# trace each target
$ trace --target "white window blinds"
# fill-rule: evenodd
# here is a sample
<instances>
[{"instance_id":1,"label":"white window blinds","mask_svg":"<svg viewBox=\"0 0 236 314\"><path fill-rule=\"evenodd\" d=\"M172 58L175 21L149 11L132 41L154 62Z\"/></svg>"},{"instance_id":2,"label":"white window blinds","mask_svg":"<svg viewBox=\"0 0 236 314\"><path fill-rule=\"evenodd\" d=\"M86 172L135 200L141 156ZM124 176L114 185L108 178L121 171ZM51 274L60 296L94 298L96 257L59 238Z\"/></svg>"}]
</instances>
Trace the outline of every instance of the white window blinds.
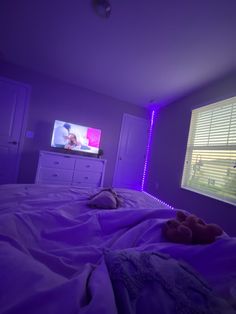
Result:
<instances>
[{"instance_id":1,"label":"white window blinds","mask_svg":"<svg viewBox=\"0 0 236 314\"><path fill-rule=\"evenodd\" d=\"M189 134L186 154L181 187L236 205L236 97L233 98L193 110L192 114Z\"/></svg>"}]
</instances>

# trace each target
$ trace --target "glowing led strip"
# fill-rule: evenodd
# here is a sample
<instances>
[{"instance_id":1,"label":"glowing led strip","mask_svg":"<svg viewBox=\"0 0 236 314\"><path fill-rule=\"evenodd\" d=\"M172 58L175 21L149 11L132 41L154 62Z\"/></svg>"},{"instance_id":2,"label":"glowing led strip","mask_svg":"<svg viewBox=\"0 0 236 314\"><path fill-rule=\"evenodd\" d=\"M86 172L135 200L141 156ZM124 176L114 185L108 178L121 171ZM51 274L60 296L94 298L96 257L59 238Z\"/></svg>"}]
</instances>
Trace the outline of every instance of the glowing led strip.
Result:
<instances>
[{"instance_id":1,"label":"glowing led strip","mask_svg":"<svg viewBox=\"0 0 236 314\"><path fill-rule=\"evenodd\" d=\"M162 204L170 208L170 209L174 209L174 207L173 207L167 203L152 195L145 191L141 191L146 194L150 197L151 197Z\"/></svg>"},{"instance_id":2,"label":"glowing led strip","mask_svg":"<svg viewBox=\"0 0 236 314\"><path fill-rule=\"evenodd\" d=\"M146 156L144 166L143 176L142 178L141 191L142 191L156 200L162 204L172 209L174 209L175 208L165 202L154 196L150 194L145 191L144 190L144 186L146 178L147 172L147 168L149 160L150 150L152 135L153 131L154 123L156 116L156 110L152 110L151 117L149 133L148 138L148 142L146 152Z\"/></svg>"},{"instance_id":3,"label":"glowing led strip","mask_svg":"<svg viewBox=\"0 0 236 314\"><path fill-rule=\"evenodd\" d=\"M154 120L156 113L156 111L154 110L152 110L151 117L149 132L148 138L148 142L146 151L146 155L144 165L143 175L142 180L141 187L141 191L143 191L146 178L147 171L147 167L149 159L150 149L152 134L153 132Z\"/></svg>"}]
</instances>

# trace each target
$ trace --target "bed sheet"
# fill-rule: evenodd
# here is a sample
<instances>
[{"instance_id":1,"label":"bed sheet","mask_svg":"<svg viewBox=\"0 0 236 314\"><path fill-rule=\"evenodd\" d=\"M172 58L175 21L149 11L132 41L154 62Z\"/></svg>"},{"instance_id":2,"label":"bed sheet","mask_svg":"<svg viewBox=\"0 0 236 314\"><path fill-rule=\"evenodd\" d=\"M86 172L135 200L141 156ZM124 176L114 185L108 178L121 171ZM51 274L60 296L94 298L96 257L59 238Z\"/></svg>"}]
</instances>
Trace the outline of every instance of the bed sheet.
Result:
<instances>
[{"instance_id":1,"label":"bed sheet","mask_svg":"<svg viewBox=\"0 0 236 314\"><path fill-rule=\"evenodd\" d=\"M116 250L145 251L166 253L177 259L183 260L188 263L204 277L217 293L233 304L236 299L236 239L225 235L221 236L217 241L209 245L186 245L169 243L163 238L161 230L163 223L168 219L175 217L177 210L163 208L164 205L158 202L144 193L122 189L116 190L124 199L123 207L115 210L97 210L89 208L86 204L88 199L96 190L88 190L75 187L35 185L6 185L0 187L0 286L0 313L32 313L36 314L47 313L68 313L110 314L117 313L117 309L111 282L104 258L104 249Z\"/></svg>"},{"instance_id":2,"label":"bed sheet","mask_svg":"<svg viewBox=\"0 0 236 314\"><path fill-rule=\"evenodd\" d=\"M29 210L34 210L53 207L59 209L66 205L68 210L73 210L73 208L87 211L88 208L87 203L89 198L102 189L100 188L81 188L77 186L52 185L36 184L17 184L13 185L2 185L0 188L0 198L1 202L0 207L0 212L15 210L19 208L24 211ZM157 208L162 209L170 207L149 194L148 193L135 190L118 188L114 189L121 198L122 200L121 208Z\"/></svg>"}]
</instances>

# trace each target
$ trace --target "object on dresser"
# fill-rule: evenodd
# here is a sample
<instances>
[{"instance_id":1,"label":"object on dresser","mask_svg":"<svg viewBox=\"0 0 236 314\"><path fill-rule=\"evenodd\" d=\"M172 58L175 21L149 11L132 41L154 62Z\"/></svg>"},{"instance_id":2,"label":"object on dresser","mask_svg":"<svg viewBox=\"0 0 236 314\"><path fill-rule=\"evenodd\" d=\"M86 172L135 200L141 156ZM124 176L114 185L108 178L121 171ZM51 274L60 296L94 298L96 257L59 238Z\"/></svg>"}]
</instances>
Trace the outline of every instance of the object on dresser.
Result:
<instances>
[{"instance_id":1,"label":"object on dresser","mask_svg":"<svg viewBox=\"0 0 236 314\"><path fill-rule=\"evenodd\" d=\"M102 157L104 154L103 149L100 148L98 152L98 153L97 157L99 158L103 158Z\"/></svg>"},{"instance_id":2,"label":"object on dresser","mask_svg":"<svg viewBox=\"0 0 236 314\"><path fill-rule=\"evenodd\" d=\"M91 155L97 155L99 151L100 140L101 136L101 130L76 124L70 123L63 121L55 120L54 125L51 142L51 147L55 147L56 149L67 150L70 152L73 151L84 153Z\"/></svg>"},{"instance_id":3,"label":"object on dresser","mask_svg":"<svg viewBox=\"0 0 236 314\"><path fill-rule=\"evenodd\" d=\"M105 173L106 160L88 157L71 155L52 152L44 151L40 152L36 179L36 183L51 184L75 185L83 187L102 187Z\"/></svg>"},{"instance_id":4,"label":"object on dresser","mask_svg":"<svg viewBox=\"0 0 236 314\"><path fill-rule=\"evenodd\" d=\"M120 196L118 196L116 192L113 189L109 188L105 188L98 192L97 194L93 195L88 203L89 206L95 208L111 209L115 209L119 207L120 206L122 201Z\"/></svg>"},{"instance_id":5,"label":"object on dresser","mask_svg":"<svg viewBox=\"0 0 236 314\"><path fill-rule=\"evenodd\" d=\"M196 244L208 244L213 243L216 239L216 237L222 235L223 231L219 225L213 224L209 224L205 223L202 219L196 216L191 214L187 214L182 211L177 211L176 219L171 219L166 222L163 226L163 233L166 238L170 241L175 243Z\"/></svg>"}]
</instances>

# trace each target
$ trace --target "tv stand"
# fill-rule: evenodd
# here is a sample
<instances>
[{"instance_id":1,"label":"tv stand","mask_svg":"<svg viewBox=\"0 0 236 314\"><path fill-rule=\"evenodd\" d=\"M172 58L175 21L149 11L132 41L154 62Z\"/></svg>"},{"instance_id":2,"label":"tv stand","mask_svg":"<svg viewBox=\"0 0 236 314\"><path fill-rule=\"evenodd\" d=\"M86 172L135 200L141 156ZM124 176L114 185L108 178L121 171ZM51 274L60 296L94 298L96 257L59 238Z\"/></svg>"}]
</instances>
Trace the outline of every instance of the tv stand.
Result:
<instances>
[{"instance_id":1,"label":"tv stand","mask_svg":"<svg viewBox=\"0 0 236 314\"><path fill-rule=\"evenodd\" d=\"M39 159L35 183L50 184L58 184L75 185L83 187L102 187L104 179L106 160L97 158L80 156L81 155L70 154L66 153L66 154L49 151L40 151L39 155Z\"/></svg>"}]
</instances>

